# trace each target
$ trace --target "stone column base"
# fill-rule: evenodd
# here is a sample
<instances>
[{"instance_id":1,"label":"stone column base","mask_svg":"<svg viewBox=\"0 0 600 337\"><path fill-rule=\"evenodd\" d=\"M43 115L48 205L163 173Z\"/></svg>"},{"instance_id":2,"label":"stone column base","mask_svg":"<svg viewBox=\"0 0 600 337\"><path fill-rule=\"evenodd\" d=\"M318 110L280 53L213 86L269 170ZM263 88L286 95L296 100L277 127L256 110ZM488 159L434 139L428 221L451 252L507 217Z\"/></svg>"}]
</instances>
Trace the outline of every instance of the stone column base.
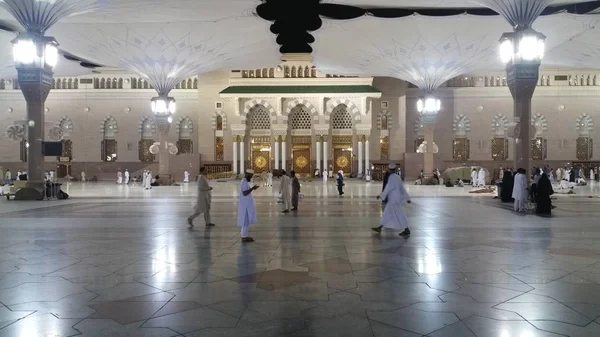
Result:
<instances>
[{"instance_id":1,"label":"stone column base","mask_svg":"<svg viewBox=\"0 0 600 337\"><path fill-rule=\"evenodd\" d=\"M158 181L161 187L162 186L168 186L172 185L172 178L170 174L159 174L159 178Z\"/></svg>"}]
</instances>

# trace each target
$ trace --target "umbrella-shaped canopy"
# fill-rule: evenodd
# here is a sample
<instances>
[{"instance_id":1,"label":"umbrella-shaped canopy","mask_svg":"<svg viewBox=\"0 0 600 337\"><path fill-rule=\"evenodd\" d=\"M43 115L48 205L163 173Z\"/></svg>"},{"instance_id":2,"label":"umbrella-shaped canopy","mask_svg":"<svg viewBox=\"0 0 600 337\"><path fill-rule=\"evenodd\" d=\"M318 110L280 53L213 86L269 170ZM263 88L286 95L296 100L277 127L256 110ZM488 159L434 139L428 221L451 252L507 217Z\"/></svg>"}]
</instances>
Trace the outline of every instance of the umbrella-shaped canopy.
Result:
<instances>
[{"instance_id":1,"label":"umbrella-shaped canopy","mask_svg":"<svg viewBox=\"0 0 600 337\"><path fill-rule=\"evenodd\" d=\"M253 16L246 15L235 18L219 20L215 22L185 22L154 24L150 23L100 24L85 24L69 23L56 25L50 32L57 40L61 41L61 47L74 54L96 63L126 69L142 76L160 93L168 93L178 83L190 76L219 69L230 69L244 67L265 67L275 65L280 58L267 27L263 21Z\"/></svg>"},{"instance_id":2,"label":"umbrella-shaped canopy","mask_svg":"<svg viewBox=\"0 0 600 337\"><path fill-rule=\"evenodd\" d=\"M498 54L499 37L511 28L502 17L486 17L467 15L461 15L442 17L433 17L416 15L407 18L394 20L366 17L348 21L328 21L326 27L316 34L315 55L317 66L324 71L336 73L388 76L400 78L409 81L423 89L434 90L449 79L468 72L486 69L503 69ZM593 16L584 16L563 13L539 18L534 27L548 36L547 43L548 49L554 48L591 29L592 25L597 19ZM346 37L352 36L351 43Z\"/></svg>"}]
</instances>

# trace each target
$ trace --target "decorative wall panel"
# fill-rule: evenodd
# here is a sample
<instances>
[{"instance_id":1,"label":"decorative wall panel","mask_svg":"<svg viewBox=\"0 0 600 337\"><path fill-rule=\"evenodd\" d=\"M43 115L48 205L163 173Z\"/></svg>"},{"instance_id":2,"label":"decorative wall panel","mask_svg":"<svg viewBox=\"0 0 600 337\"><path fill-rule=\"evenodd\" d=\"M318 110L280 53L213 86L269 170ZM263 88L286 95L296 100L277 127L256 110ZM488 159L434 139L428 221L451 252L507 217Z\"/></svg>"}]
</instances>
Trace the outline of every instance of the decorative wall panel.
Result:
<instances>
[{"instance_id":1,"label":"decorative wall panel","mask_svg":"<svg viewBox=\"0 0 600 337\"><path fill-rule=\"evenodd\" d=\"M547 141L540 137L534 138L536 139L531 140L531 158L534 160L544 160L546 159L547 147Z\"/></svg>"},{"instance_id":2,"label":"decorative wall panel","mask_svg":"<svg viewBox=\"0 0 600 337\"><path fill-rule=\"evenodd\" d=\"M456 161L465 161L469 159L470 147L470 143L469 139L465 138L455 138L453 141L453 159Z\"/></svg>"},{"instance_id":3,"label":"decorative wall panel","mask_svg":"<svg viewBox=\"0 0 600 337\"><path fill-rule=\"evenodd\" d=\"M338 148L334 148L334 172L342 171L345 173L351 173L352 165L352 160L351 151L346 151L348 150Z\"/></svg>"},{"instance_id":4,"label":"decorative wall panel","mask_svg":"<svg viewBox=\"0 0 600 337\"><path fill-rule=\"evenodd\" d=\"M383 160L389 160L389 137L382 137L380 140L380 159Z\"/></svg>"},{"instance_id":5,"label":"decorative wall panel","mask_svg":"<svg viewBox=\"0 0 600 337\"><path fill-rule=\"evenodd\" d=\"M252 148L252 160L251 165L256 174L259 174L270 170L270 152L266 151L262 151L263 147L259 145L254 145Z\"/></svg>"},{"instance_id":6,"label":"decorative wall panel","mask_svg":"<svg viewBox=\"0 0 600 337\"><path fill-rule=\"evenodd\" d=\"M101 142L101 153L102 161L105 162L113 162L117 160L118 159L117 142L116 140L112 139L106 139Z\"/></svg>"},{"instance_id":7,"label":"decorative wall panel","mask_svg":"<svg viewBox=\"0 0 600 337\"><path fill-rule=\"evenodd\" d=\"M491 143L491 147L492 159L496 161L500 161L507 160L508 158L508 139L504 138L494 138Z\"/></svg>"},{"instance_id":8,"label":"decorative wall panel","mask_svg":"<svg viewBox=\"0 0 600 337\"><path fill-rule=\"evenodd\" d=\"M176 142L177 146L178 150L179 150L177 154L192 154L193 152L193 141L190 139L180 139Z\"/></svg>"},{"instance_id":9,"label":"decorative wall panel","mask_svg":"<svg viewBox=\"0 0 600 337\"><path fill-rule=\"evenodd\" d=\"M144 139L139 141L139 160L142 162L149 163L154 162L155 158L154 154L150 153L149 148L154 144L154 140L150 139Z\"/></svg>"},{"instance_id":10,"label":"decorative wall panel","mask_svg":"<svg viewBox=\"0 0 600 337\"><path fill-rule=\"evenodd\" d=\"M592 159L593 149L593 141L591 138L587 137L578 137L576 143L576 156L577 160L590 160Z\"/></svg>"},{"instance_id":11,"label":"decorative wall panel","mask_svg":"<svg viewBox=\"0 0 600 337\"><path fill-rule=\"evenodd\" d=\"M223 161L224 159L224 138L222 137L215 137L215 160L218 161Z\"/></svg>"},{"instance_id":12,"label":"decorative wall panel","mask_svg":"<svg viewBox=\"0 0 600 337\"><path fill-rule=\"evenodd\" d=\"M61 157L64 158L68 158L70 163L71 160L72 162L73 157L72 152L73 154L72 145L72 141L67 139L65 139L61 141L63 145L62 150L62 154L57 159L57 161L61 161Z\"/></svg>"},{"instance_id":13,"label":"decorative wall panel","mask_svg":"<svg viewBox=\"0 0 600 337\"><path fill-rule=\"evenodd\" d=\"M21 162L27 162L28 150L27 145L26 147L27 142L25 139L20 142L20 158Z\"/></svg>"},{"instance_id":14,"label":"decorative wall panel","mask_svg":"<svg viewBox=\"0 0 600 337\"><path fill-rule=\"evenodd\" d=\"M292 161L293 165L293 169L297 175L304 176L311 176L311 154L310 147L304 146L299 147L294 147L292 151L292 155L293 157Z\"/></svg>"}]
</instances>

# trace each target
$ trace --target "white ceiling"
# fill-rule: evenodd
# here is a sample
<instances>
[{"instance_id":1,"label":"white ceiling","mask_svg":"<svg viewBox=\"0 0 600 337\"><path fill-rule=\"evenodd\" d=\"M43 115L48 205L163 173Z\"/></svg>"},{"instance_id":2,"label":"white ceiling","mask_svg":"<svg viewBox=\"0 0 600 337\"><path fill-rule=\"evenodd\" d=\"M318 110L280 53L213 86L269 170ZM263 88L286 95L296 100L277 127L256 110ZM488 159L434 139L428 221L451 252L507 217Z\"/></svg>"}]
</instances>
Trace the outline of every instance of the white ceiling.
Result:
<instances>
[{"instance_id":1,"label":"white ceiling","mask_svg":"<svg viewBox=\"0 0 600 337\"><path fill-rule=\"evenodd\" d=\"M480 0L324 0L323 2L342 4L347 5L358 6L363 8L376 7L401 8L433 8L437 7L448 8L470 8L483 7ZM588 0L554 0L551 4L556 5L570 4L590 1Z\"/></svg>"},{"instance_id":2,"label":"white ceiling","mask_svg":"<svg viewBox=\"0 0 600 337\"><path fill-rule=\"evenodd\" d=\"M192 75L219 69L251 69L276 65L280 57L275 35L269 32L270 23L253 15L259 0L113 0L102 11L69 17L53 27L48 33L56 38L64 51L98 64L133 71L156 83L175 83ZM321 71L330 73L392 76L411 81L421 86L435 86L452 77L469 72L487 69L502 69L497 56L499 39L502 33L510 30L509 24L501 17L484 17L465 15L446 17L429 17L417 15L399 19L381 19L367 16L347 21L324 20L323 28L313 33L317 41L313 45L315 62ZM547 36L547 54L544 65L584 67L600 69L600 32L592 27L600 15L579 16L568 14L559 14L539 18L533 26ZM0 32L0 76L6 77L13 73L11 40L15 34ZM418 2L414 0L327 0L335 3L357 5L407 7ZM419 7L477 7L474 0L418 0ZM56 69L57 77L90 72L78 66L76 62L61 61L61 66ZM0 23L15 25L9 15L0 8ZM582 1L555 1L559 3Z\"/></svg>"}]
</instances>

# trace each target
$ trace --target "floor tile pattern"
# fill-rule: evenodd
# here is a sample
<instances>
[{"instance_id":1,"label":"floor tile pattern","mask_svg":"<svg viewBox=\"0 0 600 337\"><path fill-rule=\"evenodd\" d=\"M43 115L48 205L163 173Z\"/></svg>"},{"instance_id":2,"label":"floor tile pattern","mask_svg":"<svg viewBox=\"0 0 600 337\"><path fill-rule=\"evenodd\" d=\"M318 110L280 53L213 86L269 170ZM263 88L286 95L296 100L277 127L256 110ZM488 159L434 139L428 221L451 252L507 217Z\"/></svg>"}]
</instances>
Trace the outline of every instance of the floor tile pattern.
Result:
<instances>
[{"instance_id":1,"label":"floor tile pattern","mask_svg":"<svg viewBox=\"0 0 600 337\"><path fill-rule=\"evenodd\" d=\"M384 230L380 236L369 229L377 225L382 206L375 198L382 185L349 180L345 197L338 197L333 183L301 182L304 195L299 212L283 215L275 198L279 187L257 189L255 197L259 222L250 229L256 243L241 243L236 225L237 182L210 182L214 187L212 217L218 227L206 228L199 217L195 229L188 229L185 220L195 203L195 184L154 188L148 192L140 187L93 183L64 185L72 198L65 201L23 202L0 200L0 337L64 336L201 337L294 337L424 337L600 337L600 197L600 183L576 189L576 195L556 195L554 216L550 218L515 214L491 195L469 194L469 188L449 188L433 186L407 186L414 202L405 208L412 232L411 238L399 238L398 231Z\"/></svg>"}]
</instances>

